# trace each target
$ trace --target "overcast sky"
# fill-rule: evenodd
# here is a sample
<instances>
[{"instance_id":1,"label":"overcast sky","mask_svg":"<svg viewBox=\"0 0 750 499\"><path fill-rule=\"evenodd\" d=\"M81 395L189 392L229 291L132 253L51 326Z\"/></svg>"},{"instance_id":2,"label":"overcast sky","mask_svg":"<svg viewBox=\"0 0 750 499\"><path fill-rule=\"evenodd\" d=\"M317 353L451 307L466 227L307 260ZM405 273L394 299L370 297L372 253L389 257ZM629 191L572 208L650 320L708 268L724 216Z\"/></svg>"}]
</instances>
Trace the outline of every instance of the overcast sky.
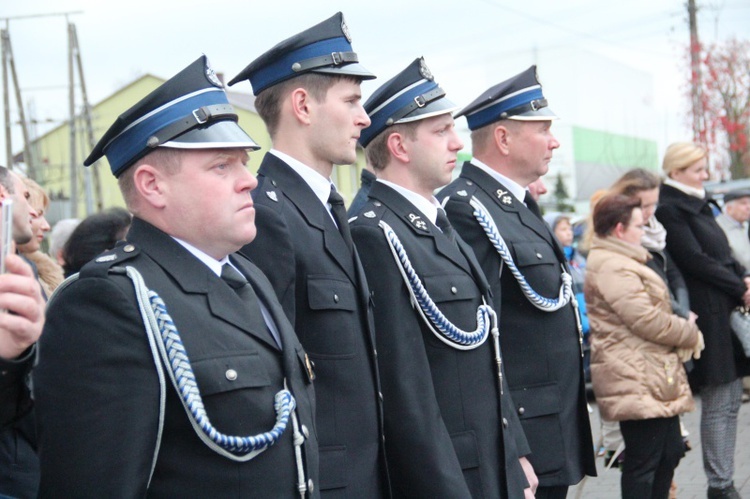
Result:
<instances>
[{"instance_id":1,"label":"overcast sky","mask_svg":"<svg viewBox=\"0 0 750 499\"><path fill-rule=\"evenodd\" d=\"M503 65L504 58L532 50L561 49L570 55L582 50L596 52L653 75L655 106L679 124L686 111L684 51L689 39L686 6L680 0L629 0L623 3L598 0L415 0L343 1L131 0L112 2L100 0L4 0L0 15L7 17L73 12L68 18L76 24L89 98L94 104L145 73L168 78L205 52L215 69L231 78L253 59L279 41L343 10L362 64L381 78L362 84L365 97L419 55L424 55L435 77L458 105L467 104L486 88L528 67ZM32 103L36 119L59 122L67 118L68 77L66 20L65 16L11 19L8 23L23 100ZM698 23L703 43L732 37L750 40L750 3L746 0L701 1ZM20 134L14 131L13 151L22 149ZM18 120L15 99L11 93L13 120ZM4 163L4 135L0 133L0 154ZM231 90L251 91L246 81Z\"/></svg>"}]
</instances>

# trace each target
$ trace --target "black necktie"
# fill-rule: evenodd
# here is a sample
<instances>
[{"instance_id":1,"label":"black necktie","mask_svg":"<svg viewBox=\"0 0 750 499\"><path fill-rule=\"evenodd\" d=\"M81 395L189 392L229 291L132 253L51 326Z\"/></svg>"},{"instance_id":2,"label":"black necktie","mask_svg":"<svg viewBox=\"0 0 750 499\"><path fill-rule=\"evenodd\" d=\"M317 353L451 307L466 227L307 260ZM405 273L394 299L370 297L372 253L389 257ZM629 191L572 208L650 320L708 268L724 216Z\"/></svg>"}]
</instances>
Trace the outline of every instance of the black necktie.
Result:
<instances>
[{"instance_id":1,"label":"black necktie","mask_svg":"<svg viewBox=\"0 0 750 499\"><path fill-rule=\"evenodd\" d=\"M331 213L346 244L350 251L353 251L353 244L343 199L340 194L336 191L335 187L331 184L331 191L327 202L331 205Z\"/></svg>"},{"instance_id":2,"label":"black necktie","mask_svg":"<svg viewBox=\"0 0 750 499\"><path fill-rule=\"evenodd\" d=\"M445 212L443 208L438 208L437 213L436 224L439 229L455 244L456 240L455 234L452 226L449 221Z\"/></svg>"},{"instance_id":3,"label":"black necktie","mask_svg":"<svg viewBox=\"0 0 750 499\"><path fill-rule=\"evenodd\" d=\"M267 331L272 337L273 335L268 327L261 311L259 299L252 286L242 274L228 263L225 263L222 267L221 277L238 295L249 309L252 320L250 327L252 331ZM273 339L279 344L276 338Z\"/></svg>"},{"instance_id":4,"label":"black necktie","mask_svg":"<svg viewBox=\"0 0 750 499\"><path fill-rule=\"evenodd\" d=\"M541 219L543 219L540 209L537 203L531 195L527 190L524 198L524 202L529 210L536 216Z\"/></svg>"}]
</instances>

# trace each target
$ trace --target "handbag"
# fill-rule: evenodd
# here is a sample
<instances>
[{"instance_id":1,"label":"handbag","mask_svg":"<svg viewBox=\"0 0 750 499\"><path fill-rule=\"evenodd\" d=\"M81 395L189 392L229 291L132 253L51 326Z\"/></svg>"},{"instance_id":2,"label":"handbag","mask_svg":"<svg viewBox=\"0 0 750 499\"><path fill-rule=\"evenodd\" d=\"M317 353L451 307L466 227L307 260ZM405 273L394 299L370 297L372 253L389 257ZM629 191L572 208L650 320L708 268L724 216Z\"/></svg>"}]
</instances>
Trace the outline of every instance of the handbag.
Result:
<instances>
[{"instance_id":1,"label":"handbag","mask_svg":"<svg viewBox=\"0 0 750 499\"><path fill-rule=\"evenodd\" d=\"M730 313L730 325L735 335L741 343L746 357L750 357L750 308L743 306L738 306Z\"/></svg>"}]
</instances>

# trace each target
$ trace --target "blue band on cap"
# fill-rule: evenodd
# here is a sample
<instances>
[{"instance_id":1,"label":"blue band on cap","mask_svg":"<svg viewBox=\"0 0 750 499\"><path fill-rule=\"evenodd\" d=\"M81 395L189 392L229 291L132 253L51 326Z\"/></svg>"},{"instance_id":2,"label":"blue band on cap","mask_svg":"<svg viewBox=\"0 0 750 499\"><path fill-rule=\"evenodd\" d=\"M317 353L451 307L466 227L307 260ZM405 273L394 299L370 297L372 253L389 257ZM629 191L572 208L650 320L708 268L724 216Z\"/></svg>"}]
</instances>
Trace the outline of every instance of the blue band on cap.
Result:
<instances>
[{"instance_id":1,"label":"blue band on cap","mask_svg":"<svg viewBox=\"0 0 750 499\"><path fill-rule=\"evenodd\" d=\"M255 96L266 88L297 74L291 67L294 63L303 61L307 59L329 54L336 52L348 52L352 51L352 46L343 36L319 41L302 47L286 54L282 57L267 66L263 67L249 77Z\"/></svg>"},{"instance_id":2,"label":"blue band on cap","mask_svg":"<svg viewBox=\"0 0 750 499\"><path fill-rule=\"evenodd\" d=\"M470 115L466 115L467 122L470 130L475 130L500 119L502 113L517 107L528 103L534 100L543 98L542 88L534 88L526 92L523 92L517 95L480 110Z\"/></svg>"},{"instance_id":3,"label":"blue band on cap","mask_svg":"<svg viewBox=\"0 0 750 499\"><path fill-rule=\"evenodd\" d=\"M370 115L371 122L370 126L362 130L360 138L360 144L364 147L377 135L387 128L387 120L397 114L399 110L414 102L415 97L422 95L438 87L436 81L426 80L421 84L416 86L399 96L376 112Z\"/></svg>"},{"instance_id":4,"label":"blue band on cap","mask_svg":"<svg viewBox=\"0 0 750 499\"><path fill-rule=\"evenodd\" d=\"M174 123L190 115L196 110L204 106L229 103L224 91L218 88L212 88L207 90L202 90L194 94L171 103L122 132L107 145L104 151L109 162L113 174L117 177L119 172L128 166L132 160L148 148L148 139L157 132Z\"/></svg>"}]
</instances>

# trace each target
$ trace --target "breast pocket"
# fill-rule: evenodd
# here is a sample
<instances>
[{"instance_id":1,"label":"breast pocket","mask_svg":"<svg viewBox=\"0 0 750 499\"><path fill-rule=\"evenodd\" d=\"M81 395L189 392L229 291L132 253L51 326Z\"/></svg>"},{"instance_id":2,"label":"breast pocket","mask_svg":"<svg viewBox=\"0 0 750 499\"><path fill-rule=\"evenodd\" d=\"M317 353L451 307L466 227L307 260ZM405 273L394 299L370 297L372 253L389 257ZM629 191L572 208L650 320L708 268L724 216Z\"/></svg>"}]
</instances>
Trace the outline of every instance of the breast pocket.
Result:
<instances>
[{"instance_id":1,"label":"breast pocket","mask_svg":"<svg viewBox=\"0 0 750 499\"><path fill-rule=\"evenodd\" d=\"M356 290L350 280L324 275L309 275L307 281L307 288L308 306L311 312L306 319L306 323L299 328L304 338L302 342L307 352L312 355L339 356L349 356L354 355L355 346L354 337L361 330L361 326L357 312L357 297Z\"/></svg>"},{"instance_id":2,"label":"breast pocket","mask_svg":"<svg viewBox=\"0 0 750 499\"><path fill-rule=\"evenodd\" d=\"M552 275L560 276L562 271L560 264L552 247L544 241L522 241L512 243L515 264L535 291L547 297L552 297L558 294L561 281L559 277L551 279Z\"/></svg>"},{"instance_id":3,"label":"breast pocket","mask_svg":"<svg viewBox=\"0 0 750 499\"><path fill-rule=\"evenodd\" d=\"M192 361L191 365L202 396L208 396L240 389L266 387L271 385L271 380L266 367L257 352L249 352L241 354Z\"/></svg>"}]
</instances>

